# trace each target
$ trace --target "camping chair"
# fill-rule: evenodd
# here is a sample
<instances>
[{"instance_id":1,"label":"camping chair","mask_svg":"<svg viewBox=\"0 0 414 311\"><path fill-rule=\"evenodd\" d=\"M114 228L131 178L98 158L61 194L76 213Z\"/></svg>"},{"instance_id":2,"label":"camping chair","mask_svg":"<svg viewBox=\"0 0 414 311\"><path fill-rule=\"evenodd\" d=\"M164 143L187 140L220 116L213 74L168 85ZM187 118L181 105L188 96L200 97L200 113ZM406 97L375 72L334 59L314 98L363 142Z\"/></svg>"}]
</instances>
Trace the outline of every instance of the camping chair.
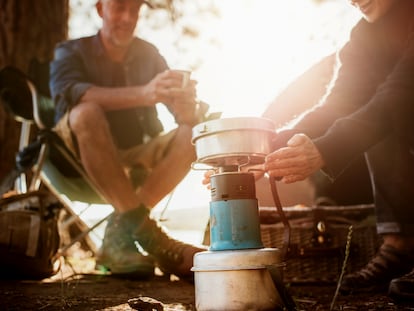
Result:
<instances>
[{"instance_id":1,"label":"camping chair","mask_svg":"<svg viewBox=\"0 0 414 311\"><path fill-rule=\"evenodd\" d=\"M61 232L70 233L69 241L64 239L59 253L64 255L71 246L78 242L95 254L98 248L90 235L95 234L101 240L104 233L98 234L96 229L106 221L112 211L112 207L110 207L109 215L103 216L94 224L87 224L84 216L89 210L92 204L107 204L93 185L79 161L75 159L57 135L52 131L54 116L54 104L50 98L39 93L34 83L24 74L16 68L8 66L0 70L0 99L7 111L11 113L16 120L21 123L21 130L19 144L19 152L16 158L16 168L24 168L27 164L28 160L33 149L37 149L35 163L30 173L30 185L25 171L21 169L13 190L19 193L38 190L41 185L45 186L62 203L64 212L68 215L60 223ZM79 210L75 202L82 202L86 204L86 208ZM31 143L30 138L33 134L33 127L36 131L36 140Z\"/></svg>"}]
</instances>

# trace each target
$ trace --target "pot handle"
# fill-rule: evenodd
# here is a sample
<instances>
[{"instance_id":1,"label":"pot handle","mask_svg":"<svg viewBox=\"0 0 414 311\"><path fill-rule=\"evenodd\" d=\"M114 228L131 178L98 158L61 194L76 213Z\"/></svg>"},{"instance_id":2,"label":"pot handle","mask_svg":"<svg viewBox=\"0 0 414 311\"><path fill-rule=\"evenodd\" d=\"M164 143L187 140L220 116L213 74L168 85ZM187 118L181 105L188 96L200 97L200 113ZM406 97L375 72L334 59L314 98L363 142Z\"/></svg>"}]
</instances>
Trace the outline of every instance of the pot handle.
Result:
<instances>
[{"instance_id":1,"label":"pot handle","mask_svg":"<svg viewBox=\"0 0 414 311\"><path fill-rule=\"evenodd\" d=\"M273 198L277 211L282 222L284 227L283 243L282 250L282 260L286 260L285 259L289 250L290 240L291 229L289 221L286 216L280 201L276 186L276 178L274 177L270 177L269 180L270 185Z\"/></svg>"},{"instance_id":2,"label":"pot handle","mask_svg":"<svg viewBox=\"0 0 414 311\"><path fill-rule=\"evenodd\" d=\"M214 167L211 166L207 164L200 162L196 161L191 163L191 169L197 171L205 171L214 170Z\"/></svg>"}]
</instances>

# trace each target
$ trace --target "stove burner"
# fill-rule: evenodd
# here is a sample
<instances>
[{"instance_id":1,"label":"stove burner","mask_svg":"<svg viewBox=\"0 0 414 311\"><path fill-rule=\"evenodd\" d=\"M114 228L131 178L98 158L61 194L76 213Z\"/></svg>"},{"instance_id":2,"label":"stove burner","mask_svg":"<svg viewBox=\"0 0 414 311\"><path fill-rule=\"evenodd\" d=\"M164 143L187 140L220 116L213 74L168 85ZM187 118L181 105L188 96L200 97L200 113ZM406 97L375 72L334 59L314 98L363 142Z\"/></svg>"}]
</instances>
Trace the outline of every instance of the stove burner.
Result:
<instances>
[{"instance_id":1,"label":"stove burner","mask_svg":"<svg viewBox=\"0 0 414 311\"><path fill-rule=\"evenodd\" d=\"M245 166L263 164L264 162L265 155L261 154L250 154L246 155L240 154L225 154L221 155L202 158L197 160L198 163L203 163L212 167L216 168L220 167L235 166L242 167L240 166Z\"/></svg>"}]
</instances>

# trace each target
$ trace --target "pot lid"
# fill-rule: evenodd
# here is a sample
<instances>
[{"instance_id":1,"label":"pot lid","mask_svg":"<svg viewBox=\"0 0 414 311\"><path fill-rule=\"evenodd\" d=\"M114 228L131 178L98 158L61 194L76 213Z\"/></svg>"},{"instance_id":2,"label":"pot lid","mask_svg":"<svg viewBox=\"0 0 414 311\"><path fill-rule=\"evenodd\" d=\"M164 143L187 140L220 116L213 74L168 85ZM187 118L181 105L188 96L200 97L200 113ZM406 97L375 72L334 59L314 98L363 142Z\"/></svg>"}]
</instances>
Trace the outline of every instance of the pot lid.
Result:
<instances>
[{"instance_id":1,"label":"pot lid","mask_svg":"<svg viewBox=\"0 0 414 311\"><path fill-rule=\"evenodd\" d=\"M219 132L233 130L255 130L268 131L274 133L275 131L275 123L271 120L266 118L256 117L237 117L235 118L228 118L216 119L204 122L197 125L193 127L192 132L193 136L193 140L198 137L208 135Z\"/></svg>"}]
</instances>

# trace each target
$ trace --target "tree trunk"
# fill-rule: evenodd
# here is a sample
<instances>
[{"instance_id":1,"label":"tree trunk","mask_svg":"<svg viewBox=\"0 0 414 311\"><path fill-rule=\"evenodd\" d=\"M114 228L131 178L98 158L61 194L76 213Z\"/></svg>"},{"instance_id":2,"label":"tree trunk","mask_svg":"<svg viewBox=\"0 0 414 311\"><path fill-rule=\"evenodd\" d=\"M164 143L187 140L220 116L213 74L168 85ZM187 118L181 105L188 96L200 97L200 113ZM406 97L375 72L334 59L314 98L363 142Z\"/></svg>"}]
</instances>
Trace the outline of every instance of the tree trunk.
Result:
<instances>
[{"instance_id":1,"label":"tree trunk","mask_svg":"<svg viewBox=\"0 0 414 311\"><path fill-rule=\"evenodd\" d=\"M0 0L0 68L9 65L15 66L28 74L30 65L34 61L45 63L50 61L53 55L53 50L56 43L67 38L68 28L69 4L69 0ZM0 181L14 165L14 161L15 155L18 150L19 126L13 118L5 112L2 105L0 105Z\"/></svg>"}]
</instances>

